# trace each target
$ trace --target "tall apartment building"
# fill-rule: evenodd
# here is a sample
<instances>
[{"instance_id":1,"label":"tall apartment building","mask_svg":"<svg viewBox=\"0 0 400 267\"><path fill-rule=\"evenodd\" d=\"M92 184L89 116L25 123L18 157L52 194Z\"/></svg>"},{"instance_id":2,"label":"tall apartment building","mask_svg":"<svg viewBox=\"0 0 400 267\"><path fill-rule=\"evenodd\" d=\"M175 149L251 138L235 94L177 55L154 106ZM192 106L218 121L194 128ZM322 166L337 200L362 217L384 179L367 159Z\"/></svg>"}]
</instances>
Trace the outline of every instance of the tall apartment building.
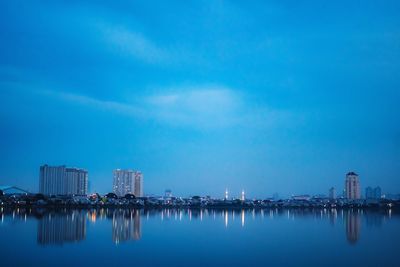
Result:
<instances>
[{"instance_id":1,"label":"tall apartment building","mask_svg":"<svg viewBox=\"0 0 400 267\"><path fill-rule=\"evenodd\" d=\"M368 199L381 199L382 196L381 189L379 186L374 188L368 186L365 191L365 198Z\"/></svg>"},{"instance_id":2,"label":"tall apartment building","mask_svg":"<svg viewBox=\"0 0 400 267\"><path fill-rule=\"evenodd\" d=\"M141 172L137 171L136 173L135 171L134 190L134 195L138 197L142 197L143 195L143 174Z\"/></svg>"},{"instance_id":3,"label":"tall apartment building","mask_svg":"<svg viewBox=\"0 0 400 267\"><path fill-rule=\"evenodd\" d=\"M88 173L86 170L77 168L72 168L64 166L52 166L44 165L40 167L39 182L39 192L46 195L87 195L88 179Z\"/></svg>"},{"instance_id":4,"label":"tall apartment building","mask_svg":"<svg viewBox=\"0 0 400 267\"><path fill-rule=\"evenodd\" d=\"M329 198L333 200L334 199L336 199L336 191L334 187L331 187L329 190Z\"/></svg>"},{"instance_id":5,"label":"tall apartment building","mask_svg":"<svg viewBox=\"0 0 400 267\"><path fill-rule=\"evenodd\" d=\"M133 194L137 197L143 196L143 175L141 172L132 170L125 170L117 169L113 171L113 192L118 196L123 196L127 194Z\"/></svg>"},{"instance_id":6,"label":"tall apartment building","mask_svg":"<svg viewBox=\"0 0 400 267\"><path fill-rule=\"evenodd\" d=\"M359 199L361 198L361 194L360 187L359 177L356 173L352 172L348 172L350 173L347 173L345 183L345 197L348 199Z\"/></svg>"}]
</instances>

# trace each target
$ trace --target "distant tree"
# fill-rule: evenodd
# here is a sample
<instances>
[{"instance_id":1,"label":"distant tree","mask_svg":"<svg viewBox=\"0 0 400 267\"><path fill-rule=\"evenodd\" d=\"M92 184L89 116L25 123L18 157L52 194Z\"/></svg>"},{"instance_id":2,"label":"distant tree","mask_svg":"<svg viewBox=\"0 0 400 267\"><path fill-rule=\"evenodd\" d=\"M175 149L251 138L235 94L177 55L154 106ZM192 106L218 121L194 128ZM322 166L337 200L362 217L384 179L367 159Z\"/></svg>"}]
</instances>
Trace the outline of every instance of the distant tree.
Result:
<instances>
[{"instance_id":1,"label":"distant tree","mask_svg":"<svg viewBox=\"0 0 400 267\"><path fill-rule=\"evenodd\" d=\"M0 196L3 196L4 194L3 190L0 190Z\"/></svg>"},{"instance_id":2,"label":"distant tree","mask_svg":"<svg viewBox=\"0 0 400 267\"><path fill-rule=\"evenodd\" d=\"M34 198L37 200L45 200L46 199L44 195L45 194L38 193L36 194L35 194Z\"/></svg>"},{"instance_id":3,"label":"distant tree","mask_svg":"<svg viewBox=\"0 0 400 267\"><path fill-rule=\"evenodd\" d=\"M106 193L106 198L109 198L116 199L119 197L114 193L108 193L107 195Z\"/></svg>"},{"instance_id":4,"label":"distant tree","mask_svg":"<svg viewBox=\"0 0 400 267\"><path fill-rule=\"evenodd\" d=\"M125 197L124 195L125 199L130 199L128 200L132 199L136 199L136 196L133 194L128 194L130 193L126 194Z\"/></svg>"}]
</instances>

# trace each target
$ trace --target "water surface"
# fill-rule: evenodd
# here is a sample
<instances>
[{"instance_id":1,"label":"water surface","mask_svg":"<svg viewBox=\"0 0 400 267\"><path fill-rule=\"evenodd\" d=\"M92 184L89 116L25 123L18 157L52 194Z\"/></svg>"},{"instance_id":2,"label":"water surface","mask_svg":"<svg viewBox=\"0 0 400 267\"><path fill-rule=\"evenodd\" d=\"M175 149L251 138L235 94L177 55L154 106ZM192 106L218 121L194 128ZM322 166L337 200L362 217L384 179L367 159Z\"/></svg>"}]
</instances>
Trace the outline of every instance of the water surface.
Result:
<instances>
[{"instance_id":1,"label":"water surface","mask_svg":"<svg viewBox=\"0 0 400 267\"><path fill-rule=\"evenodd\" d=\"M263 210L224 210L180 209L138 210L132 209L56 210L1 209L0 234L1 266L243 266L400 266L398 254L400 246L400 216L390 211L340 210L302 210L298 209L286 210L279 209Z\"/></svg>"}]
</instances>

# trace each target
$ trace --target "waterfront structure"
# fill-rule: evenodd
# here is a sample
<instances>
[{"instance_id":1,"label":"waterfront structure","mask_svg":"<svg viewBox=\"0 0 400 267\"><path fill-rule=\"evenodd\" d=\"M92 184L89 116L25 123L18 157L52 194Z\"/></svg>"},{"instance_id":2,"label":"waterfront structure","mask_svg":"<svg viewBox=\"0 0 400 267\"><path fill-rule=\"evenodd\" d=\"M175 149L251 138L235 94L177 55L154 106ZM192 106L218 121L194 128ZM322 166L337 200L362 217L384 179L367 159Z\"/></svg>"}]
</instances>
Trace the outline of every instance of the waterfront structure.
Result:
<instances>
[{"instance_id":1,"label":"waterfront structure","mask_svg":"<svg viewBox=\"0 0 400 267\"><path fill-rule=\"evenodd\" d=\"M361 196L360 191L360 187L359 176L354 172L349 172L348 174L347 172L345 183L345 198L353 200L360 199Z\"/></svg>"},{"instance_id":2,"label":"waterfront structure","mask_svg":"<svg viewBox=\"0 0 400 267\"><path fill-rule=\"evenodd\" d=\"M381 188L379 186L374 188L368 186L365 191L365 198L368 199L373 199L378 200L376 199L381 199L382 194L381 192Z\"/></svg>"},{"instance_id":3,"label":"waterfront structure","mask_svg":"<svg viewBox=\"0 0 400 267\"><path fill-rule=\"evenodd\" d=\"M336 191L334 187L331 187L329 190L329 198L332 199L336 199Z\"/></svg>"},{"instance_id":4,"label":"waterfront structure","mask_svg":"<svg viewBox=\"0 0 400 267\"><path fill-rule=\"evenodd\" d=\"M0 196L5 195L5 196L22 195L27 195L29 192L25 190L18 187L12 186L0 186Z\"/></svg>"},{"instance_id":5,"label":"waterfront structure","mask_svg":"<svg viewBox=\"0 0 400 267\"><path fill-rule=\"evenodd\" d=\"M290 198L292 198L292 200L299 201L308 201L312 198L311 197L310 195L294 195Z\"/></svg>"},{"instance_id":6,"label":"waterfront structure","mask_svg":"<svg viewBox=\"0 0 400 267\"><path fill-rule=\"evenodd\" d=\"M225 200L228 200L228 189L226 189L225 194Z\"/></svg>"},{"instance_id":7,"label":"waterfront structure","mask_svg":"<svg viewBox=\"0 0 400 267\"><path fill-rule=\"evenodd\" d=\"M244 190L242 190L241 197L241 201L245 201L245 194Z\"/></svg>"},{"instance_id":8,"label":"waterfront structure","mask_svg":"<svg viewBox=\"0 0 400 267\"><path fill-rule=\"evenodd\" d=\"M118 197L124 196L127 194L133 194L137 197L143 197L143 175L140 171L128 170L117 169L113 171L113 191Z\"/></svg>"},{"instance_id":9,"label":"waterfront structure","mask_svg":"<svg viewBox=\"0 0 400 267\"><path fill-rule=\"evenodd\" d=\"M40 167L39 184L39 192L45 195L87 195L88 176L88 172L86 170L78 168L71 168L64 165L60 166L50 166L46 164Z\"/></svg>"}]
</instances>

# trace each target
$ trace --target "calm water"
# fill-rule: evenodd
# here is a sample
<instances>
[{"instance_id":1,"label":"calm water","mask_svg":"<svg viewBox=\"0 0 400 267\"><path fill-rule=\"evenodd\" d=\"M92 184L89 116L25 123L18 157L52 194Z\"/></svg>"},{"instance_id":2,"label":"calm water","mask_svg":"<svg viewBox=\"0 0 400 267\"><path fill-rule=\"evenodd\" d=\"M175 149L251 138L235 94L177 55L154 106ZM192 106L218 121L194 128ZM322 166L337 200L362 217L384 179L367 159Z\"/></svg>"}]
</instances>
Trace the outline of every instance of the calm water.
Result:
<instances>
[{"instance_id":1,"label":"calm water","mask_svg":"<svg viewBox=\"0 0 400 267\"><path fill-rule=\"evenodd\" d=\"M239 210L235 211L215 210L139 210L113 209L95 210L29 211L19 210L1 210L0 235L0 244L1 266L191 266L400 266L400 216L389 211L380 212L329 210Z\"/></svg>"}]
</instances>

